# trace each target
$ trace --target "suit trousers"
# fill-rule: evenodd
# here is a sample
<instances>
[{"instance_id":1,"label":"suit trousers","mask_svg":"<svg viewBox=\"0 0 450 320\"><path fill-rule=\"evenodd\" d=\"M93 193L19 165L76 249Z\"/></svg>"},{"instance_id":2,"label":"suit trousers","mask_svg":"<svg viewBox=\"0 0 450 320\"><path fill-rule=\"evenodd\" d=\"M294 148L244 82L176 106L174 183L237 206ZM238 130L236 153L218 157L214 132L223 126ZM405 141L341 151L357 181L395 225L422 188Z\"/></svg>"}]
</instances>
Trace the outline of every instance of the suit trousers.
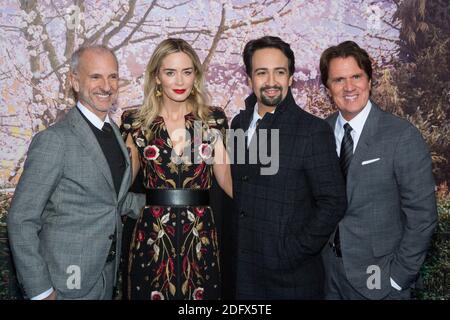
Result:
<instances>
[{"instance_id":1,"label":"suit trousers","mask_svg":"<svg viewBox=\"0 0 450 320\"><path fill-rule=\"evenodd\" d=\"M325 284L325 300L369 300L369 298L362 295L355 289L347 279L342 258L343 257L337 257L328 244L323 250L323 253L326 273ZM382 300L409 300L411 295L411 291L409 288L401 291L391 288L391 292Z\"/></svg>"},{"instance_id":2,"label":"suit trousers","mask_svg":"<svg viewBox=\"0 0 450 320\"><path fill-rule=\"evenodd\" d=\"M114 278L115 260L106 263L100 277L88 294L82 297L77 298L77 300L111 300L113 296L114 284ZM56 300L67 300L62 293L58 291L56 295Z\"/></svg>"}]
</instances>

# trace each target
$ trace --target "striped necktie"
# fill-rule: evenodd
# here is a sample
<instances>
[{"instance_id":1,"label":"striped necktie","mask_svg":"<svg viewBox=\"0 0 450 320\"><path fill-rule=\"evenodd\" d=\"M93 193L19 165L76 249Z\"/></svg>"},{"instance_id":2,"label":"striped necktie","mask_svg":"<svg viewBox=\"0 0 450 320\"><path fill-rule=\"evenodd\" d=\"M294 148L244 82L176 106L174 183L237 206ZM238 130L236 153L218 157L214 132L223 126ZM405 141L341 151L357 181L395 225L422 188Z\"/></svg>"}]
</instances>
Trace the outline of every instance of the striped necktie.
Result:
<instances>
[{"instance_id":1,"label":"striped necktie","mask_svg":"<svg viewBox=\"0 0 450 320\"><path fill-rule=\"evenodd\" d=\"M351 160L353 156L353 140L351 136L352 127L347 123L344 126L344 130L345 130L343 138L341 143L340 156L340 162L341 168L345 178L347 177L348 169L351 162Z\"/></svg>"},{"instance_id":2,"label":"striped necktie","mask_svg":"<svg viewBox=\"0 0 450 320\"><path fill-rule=\"evenodd\" d=\"M352 159L353 155L353 140L351 136L352 127L347 123L344 126L344 135L341 143L340 156L340 163L343 174L345 179L347 178L348 169ZM340 236L339 227L337 227L334 238L333 245L335 253L339 257L343 256L342 255L340 241Z\"/></svg>"}]
</instances>

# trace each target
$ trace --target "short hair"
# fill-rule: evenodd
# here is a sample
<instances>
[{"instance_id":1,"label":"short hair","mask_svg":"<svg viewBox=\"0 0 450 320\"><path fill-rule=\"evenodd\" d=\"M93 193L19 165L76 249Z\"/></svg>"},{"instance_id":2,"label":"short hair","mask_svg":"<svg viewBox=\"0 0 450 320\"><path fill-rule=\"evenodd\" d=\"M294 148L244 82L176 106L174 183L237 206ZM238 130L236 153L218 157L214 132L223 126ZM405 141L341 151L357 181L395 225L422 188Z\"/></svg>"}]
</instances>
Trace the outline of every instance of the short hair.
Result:
<instances>
[{"instance_id":1,"label":"short hair","mask_svg":"<svg viewBox=\"0 0 450 320\"><path fill-rule=\"evenodd\" d=\"M109 53L114 57L117 67L118 65L118 61L117 57L114 52L109 48L107 46L101 45L93 45L89 46L83 46L79 48L72 54L70 62L70 71L75 74L78 69L81 56L87 51L91 50L100 53Z\"/></svg>"},{"instance_id":2,"label":"short hair","mask_svg":"<svg viewBox=\"0 0 450 320\"><path fill-rule=\"evenodd\" d=\"M292 76L295 71L295 59L294 54L289 44L283 41L281 38L273 36L265 36L260 38L249 41L245 46L243 52L243 58L246 70L247 75L251 78L252 68L252 58L254 54L257 50L268 48L275 48L281 50L288 60L288 67L289 75Z\"/></svg>"},{"instance_id":3,"label":"short hair","mask_svg":"<svg viewBox=\"0 0 450 320\"><path fill-rule=\"evenodd\" d=\"M327 82L328 80L329 68L330 61L335 58L342 58L353 57L356 61L359 67L364 70L368 77L370 82L372 78L372 64L369 56L367 52L363 49L358 46L359 45L352 41L346 41L334 46L330 47L325 50L322 54L320 58L320 66L321 80L324 85L328 88Z\"/></svg>"}]
</instances>

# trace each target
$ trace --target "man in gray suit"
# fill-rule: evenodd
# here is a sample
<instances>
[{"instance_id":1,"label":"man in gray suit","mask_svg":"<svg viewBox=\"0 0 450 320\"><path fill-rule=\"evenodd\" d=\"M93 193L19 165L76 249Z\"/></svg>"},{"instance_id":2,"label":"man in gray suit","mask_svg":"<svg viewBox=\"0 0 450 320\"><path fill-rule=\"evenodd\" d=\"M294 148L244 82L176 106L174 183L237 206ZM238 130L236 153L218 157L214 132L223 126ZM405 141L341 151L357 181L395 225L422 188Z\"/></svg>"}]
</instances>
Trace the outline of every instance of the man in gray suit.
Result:
<instances>
[{"instance_id":1,"label":"man in gray suit","mask_svg":"<svg viewBox=\"0 0 450 320\"><path fill-rule=\"evenodd\" d=\"M117 97L118 87L118 62L113 52L102 45L78 49L72 57L70 79L78 99L77 106L71 109L63 120L36 135L30 145L22 176L17 186L8 216L8 227L10 243L19 281L26 297L33 299L111 299L120 257L115 253L121 251L121 214L129 214L137 217L145 202L145 197L127 192L131 182L130 159L117 127L107 115Z\"/></svg>"},{"instance_id":2,"label":"man in gray suit","mask_svg":"<svg viewBox=\"0 0 450 320\"><path fill-rule=\"evenodd\" d=\"M410 299L410 289L417 279L419 270L425 258L429 243L437 222L437 214L431 158L427 146L418 130L409 122L383 111L370 100L372 69L368 53L350 40L323 51L320 61L321 78L329 94L340 111L330 116L327 120L334 130L337 150L346 182L348 207L345 216L330 239L330 245L324 248L323 255L326 271L326 299Z\"/></svg>"}]
</instances>

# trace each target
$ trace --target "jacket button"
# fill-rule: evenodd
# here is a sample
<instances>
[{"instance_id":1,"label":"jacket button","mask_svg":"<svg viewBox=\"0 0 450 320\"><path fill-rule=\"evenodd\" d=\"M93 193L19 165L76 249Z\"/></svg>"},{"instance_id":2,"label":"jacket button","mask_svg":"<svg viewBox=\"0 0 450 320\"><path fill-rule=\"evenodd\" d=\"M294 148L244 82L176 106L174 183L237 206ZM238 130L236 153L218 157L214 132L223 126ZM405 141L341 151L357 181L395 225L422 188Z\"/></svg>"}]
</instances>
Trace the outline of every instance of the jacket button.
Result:
<instances>
[{"instance_id":1,"label":"jacket button","mask_svg":"<svg viewBox=\"0 0 450 320\"><path fill-rule=\"evenodd\" d=\"M242 217L242 218L246 216L244 215L246 215L244 211L241 211L240 213L240 217Z\"/></svg>"},{"instance_id":2,"label":"jacket button","mask_svg":"<svg viewBox=\"0 0 450 320\"><path fill-rule=\"evenodd\" d=\"M242 178L242 182L243 180L244 182L249 180L249 177L246 175L245 174Z\"/></svg>"}]
</instances>

